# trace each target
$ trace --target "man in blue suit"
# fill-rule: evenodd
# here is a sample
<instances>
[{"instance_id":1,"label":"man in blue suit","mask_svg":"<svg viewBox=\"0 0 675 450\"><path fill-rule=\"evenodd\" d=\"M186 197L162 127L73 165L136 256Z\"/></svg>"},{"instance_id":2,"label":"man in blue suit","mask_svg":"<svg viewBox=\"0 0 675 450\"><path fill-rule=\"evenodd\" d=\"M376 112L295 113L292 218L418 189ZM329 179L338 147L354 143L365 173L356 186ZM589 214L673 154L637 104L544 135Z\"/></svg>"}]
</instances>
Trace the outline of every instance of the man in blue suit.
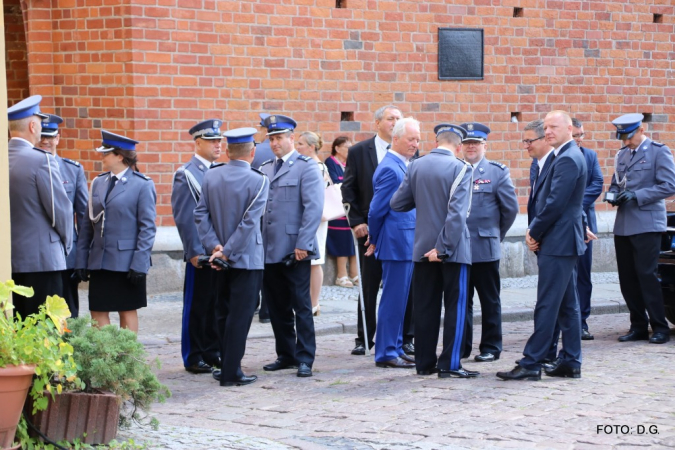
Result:
<instances>
[{"instance_id":1,"label":"man in blue suit","mask_svg":"<svg viewBox=\"0 0 675 450\"><path fill-rule=\"evenodd\" d=\"M498 372L497 377L506 380L539 380L541 376L541 363L549 351L556 322L560 325L563 339L563 348L560 355L561 362L545 371L550 376L579 378L581 373L581 326L576 286L575 267L578 259L586 250L585 239L586 233L582 207L586 181L586 161L572 137L572 121L568 114L562 111L552 111L544 118L545 141L555 149L549 154L534 185L528 209L533 216L526 234L526 242L530 251L538 251L539 272L537 301L534 314L534 330L525 347L522 358L514 369L508 372Z\"/></svg>"},{"instance_id":2,"label":"man in blue suit","mask_svg":"<svg viewBox=\"0 0 675 450\"><path fill-rule=\"evenodd\" d=\"M414 264L412 260L416 212L414 208L406 212L394 212L390 206L390 200L404 179L408 163L418 149L420 138L420 123L412 118L405 118L398 121L392 131L392 145L375 171L373 178L373 187L374 193L368 214L369 238L370 245L365 255L370 257L373 253L382 263L383 275L383 291L378 311L378 326L376 330L375 356L376 366L386 368L415 368L414 358L405 354L403 347L403 325Z\"/></svg>"}]
</instances>

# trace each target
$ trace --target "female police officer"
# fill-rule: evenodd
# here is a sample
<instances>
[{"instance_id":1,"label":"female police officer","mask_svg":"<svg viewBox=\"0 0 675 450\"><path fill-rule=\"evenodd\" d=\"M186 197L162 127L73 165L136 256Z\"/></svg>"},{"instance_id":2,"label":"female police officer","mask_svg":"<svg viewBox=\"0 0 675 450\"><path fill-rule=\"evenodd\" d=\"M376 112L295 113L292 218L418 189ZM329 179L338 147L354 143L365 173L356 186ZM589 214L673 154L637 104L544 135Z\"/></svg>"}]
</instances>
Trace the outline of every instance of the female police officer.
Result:
<instances>
[{"instance_id":1,"label":"female police officer","mask_svg":"<svg viewBox=\"0 0 675 450\"><path fill-rule=\"evenodd\" d=\"M146 287L146 275L151 264L150 255L155 237L156 195L154 184L150 178L134 170L137 162L135 146L139 142L102 130L103 145L95 150L101 153L104 172L94 179L91 185L86 219L79 236L76 269L76 274L85 281L91 276L89 291L89 305L92 317L100 326L110 324L109 311L119 311L121 327L138 332L137 309L147 306Z\"/></svg>"}]
</instances>

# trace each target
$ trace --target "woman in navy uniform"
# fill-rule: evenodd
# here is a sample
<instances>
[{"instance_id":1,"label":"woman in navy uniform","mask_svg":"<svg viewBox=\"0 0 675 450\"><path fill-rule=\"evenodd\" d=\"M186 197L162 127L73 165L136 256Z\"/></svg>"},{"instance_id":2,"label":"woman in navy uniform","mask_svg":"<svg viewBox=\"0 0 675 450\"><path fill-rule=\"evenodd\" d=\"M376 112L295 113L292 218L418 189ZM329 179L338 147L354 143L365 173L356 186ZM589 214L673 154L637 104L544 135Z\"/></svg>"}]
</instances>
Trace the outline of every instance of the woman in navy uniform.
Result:
<instances>
[{"instance_id":1,"label":"woman in navy uniform","mask_svg":"<svg viewBox=\"0 0 675 450\"><path fill-rule=\"evenodd\" d=\"M150 255L155 238L156 194L153 180L135 170L137 161L135 148L137 141L102 130L103 145L95 150L102 153L103 168L107 170L92 181L87 210L87 216L79 235L76 266L76 272L85 281L91 276L89 291L89 304L92 317L101 327L110 323L109 311L118 311L120 316L120 326L138 332L137 309L147 306L146 285L146 275L151 264Z\"/></svg>"}]
</instances>

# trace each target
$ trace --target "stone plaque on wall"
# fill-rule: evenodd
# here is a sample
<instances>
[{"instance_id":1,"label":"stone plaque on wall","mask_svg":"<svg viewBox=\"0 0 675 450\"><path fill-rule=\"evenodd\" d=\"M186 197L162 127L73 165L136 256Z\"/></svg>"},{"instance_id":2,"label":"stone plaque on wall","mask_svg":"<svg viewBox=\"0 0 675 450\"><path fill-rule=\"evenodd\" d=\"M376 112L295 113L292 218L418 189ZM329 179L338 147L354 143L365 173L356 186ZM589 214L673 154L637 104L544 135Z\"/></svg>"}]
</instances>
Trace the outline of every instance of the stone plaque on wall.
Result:
<instances>
[{"instance_id":1,"label":"stone plaque on wall","mask_svg":"<svg viewBox=\"0 0 675 450\"><path fill-rule=\"evenodd\" d=\"M474 79L479 80L484 78L484 56L483 52L484 48L483 33L483 29L457 28L439 28L438 64L439 80L470 80Z\"/></svg>"}]
</instances>

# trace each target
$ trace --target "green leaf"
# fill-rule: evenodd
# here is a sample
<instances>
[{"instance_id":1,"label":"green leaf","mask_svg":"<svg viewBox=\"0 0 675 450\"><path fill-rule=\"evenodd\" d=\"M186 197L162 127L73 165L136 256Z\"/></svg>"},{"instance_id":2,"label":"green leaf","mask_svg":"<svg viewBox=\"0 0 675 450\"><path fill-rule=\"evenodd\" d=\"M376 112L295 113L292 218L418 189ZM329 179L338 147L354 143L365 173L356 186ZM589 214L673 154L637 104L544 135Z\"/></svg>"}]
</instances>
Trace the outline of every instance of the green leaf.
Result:
<instances>
[{"instance_id":1,"label":"green leaf","mask_svg":"<svg viewBox=\"0 0 675 450\"><path fill-rule=\"evenodd\" d=\"M63 334L63 329L66 323L66 319L72 315L65 300L62 297L56 296L48 296L46 300L46 309L47 315L51 318L59 333Z\"/></svg>"}]
</instances>

